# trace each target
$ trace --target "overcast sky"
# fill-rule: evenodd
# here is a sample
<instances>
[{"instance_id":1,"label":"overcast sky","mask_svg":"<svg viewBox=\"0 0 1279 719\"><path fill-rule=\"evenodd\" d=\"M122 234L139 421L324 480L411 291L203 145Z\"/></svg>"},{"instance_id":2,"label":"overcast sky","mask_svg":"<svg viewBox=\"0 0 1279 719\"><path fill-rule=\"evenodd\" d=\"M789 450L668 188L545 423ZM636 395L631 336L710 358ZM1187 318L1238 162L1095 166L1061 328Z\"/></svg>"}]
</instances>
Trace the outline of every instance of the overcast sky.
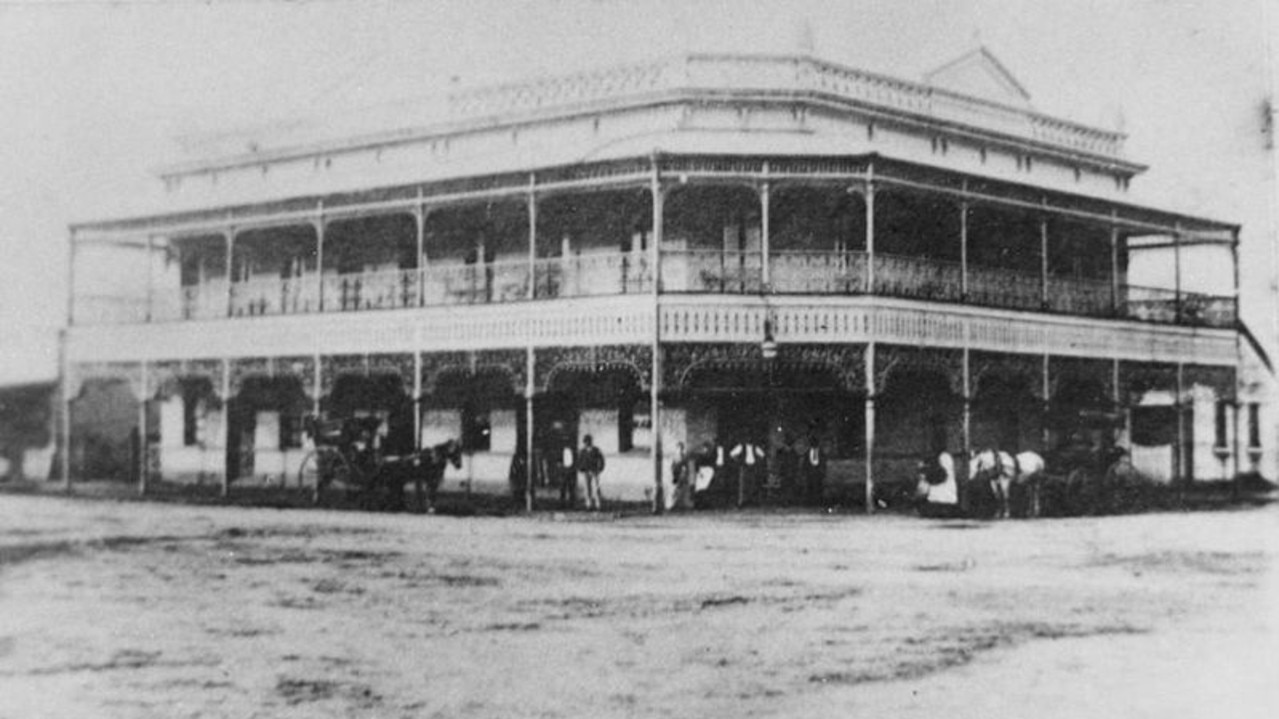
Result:
<instances>
[{"instance_id":1,"label":"overcast sky","mask_svg":"<svg viewBox=\"0 0 1279 719\"><path fill-rule=\"evenodd\" d=\"M694 50L793 51L808 24L816 56L910 79L979 45L986 45L1025 86L1040 111L1129 133L1128 156L1153 168L1133 183L1134 200L1245 225L1245 313L1259 335L1275 339L1273 312L1273 159L1263 140L1263 107L1274 83L1267 62L1267 0L691 0L685 2L598 0L269 1L0 1L0 329L0 384L56 376L56 329L65 322L67 223L125 214L159 192L153 168L184 157L178 138L337 112L375 103L439 93L452 82L469 85Z\"/></svg>"}]
</instances>

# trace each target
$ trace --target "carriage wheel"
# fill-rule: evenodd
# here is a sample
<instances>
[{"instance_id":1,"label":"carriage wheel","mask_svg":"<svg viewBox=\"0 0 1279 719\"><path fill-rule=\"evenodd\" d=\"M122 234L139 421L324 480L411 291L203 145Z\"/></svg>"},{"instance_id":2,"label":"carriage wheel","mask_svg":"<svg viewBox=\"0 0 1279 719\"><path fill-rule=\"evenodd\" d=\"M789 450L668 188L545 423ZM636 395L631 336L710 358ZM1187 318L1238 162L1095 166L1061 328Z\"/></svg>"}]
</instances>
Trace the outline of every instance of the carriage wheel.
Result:
<instances>
[{"instance_id":1,"label":"carriage wheel","mask_svg":"<svg viewBox=\"0 0 1279 719\"><path fill-rule=\"evenodd\" d=\"M311 488L313 495L313 503L318 503L320 471L319 462L319 454L315 451L311 451L305 455L297 471L297 484L299 488Z\"/></svg>"},{"instance_id":2,"label":"carriage wheel","mask_svg":"<svg viewBox=\"0 0 1279 719\"><path fill-rule=\"evenodd\" d=\"M348 488L352 487L353 469L340 453L327 451L316 451L307 455L299 472L299 482L312 481L313 495L313 503L319 505L323 490L337 483Z\"/></svg>"},{"instance_id":3,"label":"carriage wheel","mask_svg":"<svg viewBox=\"0 0 1279 719\"><path fill-rule=\"evenodd\" d=\"M1110 483L1132 479L1136 476L1136 471L1132 464L1131 458L1126 454L1119 458L1107 468L1106 475L1107 482Z\"/></svg>"},{"instance_id":4,"label":"carriage wheel","mask_svg":"<svg viewBox=\"0 0 1279 719\"><path fill-rule=\"evenodd\" d=\"M1068 515L1085 515L1093 513L1095 508L1091 506L1094 500L1095 490L1092 474L1082 467L1076 467L1069 472L1066 479L1065 503Z\"/></svg>"}]
</instances>

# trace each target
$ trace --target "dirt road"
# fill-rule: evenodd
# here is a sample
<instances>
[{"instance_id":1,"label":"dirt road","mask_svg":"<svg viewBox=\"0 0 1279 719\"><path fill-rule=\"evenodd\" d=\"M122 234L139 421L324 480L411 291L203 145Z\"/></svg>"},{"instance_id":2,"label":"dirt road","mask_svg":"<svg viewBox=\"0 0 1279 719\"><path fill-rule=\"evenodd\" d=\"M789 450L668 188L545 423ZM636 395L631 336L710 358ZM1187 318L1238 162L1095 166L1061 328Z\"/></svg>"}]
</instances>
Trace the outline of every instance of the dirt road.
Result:
<instances>
[{"instance_id":1,"label":"dirt road","mask_svg":"<svg viewBox=\"0 0 1279 719\"><path fill-rule=\"evenodd\" d=\"M1279 706L1279 589L1279 507L1229 512L997 523L935 522L903 517L763 514L614 518L580 516L491 519L198 507L0 495L0 717L505 717L934 716L1139 717L1275 716Z\"/></svg>"}]
</instances>

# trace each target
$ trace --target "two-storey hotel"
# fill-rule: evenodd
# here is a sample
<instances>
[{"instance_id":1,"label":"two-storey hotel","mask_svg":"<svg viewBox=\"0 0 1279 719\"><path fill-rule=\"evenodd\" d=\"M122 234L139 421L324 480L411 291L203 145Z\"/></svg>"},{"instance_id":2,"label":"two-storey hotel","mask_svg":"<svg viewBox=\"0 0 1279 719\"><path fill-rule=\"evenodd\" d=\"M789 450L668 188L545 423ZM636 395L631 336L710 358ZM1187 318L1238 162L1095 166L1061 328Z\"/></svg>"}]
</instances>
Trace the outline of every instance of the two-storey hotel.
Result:
<instances>
[{"instance_id":1,"label":"two-storey hotel","mask_svg":"<svg viewBox=\"0 0 1279 719\"><path fill-rule=\"evenodd\" d=\"M1082 416L1112 416L1138 468L1163 479L1224 478L1238 470L1237 226L1130 203L1127 189L1144 167L1124 157L1122 135L1037 113L1019 83L985 50L977 50L914 82L865 72L806 56L698 54L456 93L436 105L407 103L253 141L161 172L168 205L162 212L72 226L72 287L64 373L70 477L131 471L143 481L293 482L308 443L300 421L306 414L381 416L389 444L462 439L468 458L444 488L503 491L516 449L537 453L553 429L575 439L590 433L608 458L604 495L639 500L650 494L677 449L754 440L770 452L820 443L829 458L827 496L862 501L875 483L906 481L914 462L933 450L993 446L1049 452L1089 430ZM1216 264L1223 281L1213 293L1182 285L1186 267Z\"/></svg>"}]
</instances>

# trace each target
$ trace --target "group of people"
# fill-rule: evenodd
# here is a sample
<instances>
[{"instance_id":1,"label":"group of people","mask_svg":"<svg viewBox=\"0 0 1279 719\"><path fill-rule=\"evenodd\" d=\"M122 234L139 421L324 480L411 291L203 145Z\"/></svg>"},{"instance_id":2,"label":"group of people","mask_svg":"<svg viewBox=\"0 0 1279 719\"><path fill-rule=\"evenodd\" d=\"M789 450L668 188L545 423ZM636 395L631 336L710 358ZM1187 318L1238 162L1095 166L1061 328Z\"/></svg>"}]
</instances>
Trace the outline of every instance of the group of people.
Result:
<instances>
[{"instance_id":1,"label":"group of people","mask_svg":"<svg viewBox=\"0 0 1279 719\"><path fill-rule=\"evenodd\" d=\"M761 443L743 440L731 444L709 440L690 452L682 442L676 445L670 465L670 493L665 502L667 509L680 510L733 506L738 507L758 505L767 494L770 503L810 506L820 506L823 501L826 472L826 453L818 439L811 435L804 443L797 443L789 437L778 447L771 460Z\"/></svg>"},{"instance_id":2,"label":"group of people","mask_svg":"<svg viewBox=\"0 0 1279 719\"><path fill-rule=\"evenodd\" d=\"M600 478L606 464L603 452L595 445L591 434L583 435L581 448L576 448L567 440L561 441L547 453L545 474L550 481L558 484L560 506L564 509L576 508L578 501L578 474L582 475L585 485L585 498L587 509L591 511L599 511L603 508L600 487ZM510 486L516 503L522 505L527 485L529 468L525 452L520 448L513 457L509 477Z\"/></svg>"}]
</instances>

